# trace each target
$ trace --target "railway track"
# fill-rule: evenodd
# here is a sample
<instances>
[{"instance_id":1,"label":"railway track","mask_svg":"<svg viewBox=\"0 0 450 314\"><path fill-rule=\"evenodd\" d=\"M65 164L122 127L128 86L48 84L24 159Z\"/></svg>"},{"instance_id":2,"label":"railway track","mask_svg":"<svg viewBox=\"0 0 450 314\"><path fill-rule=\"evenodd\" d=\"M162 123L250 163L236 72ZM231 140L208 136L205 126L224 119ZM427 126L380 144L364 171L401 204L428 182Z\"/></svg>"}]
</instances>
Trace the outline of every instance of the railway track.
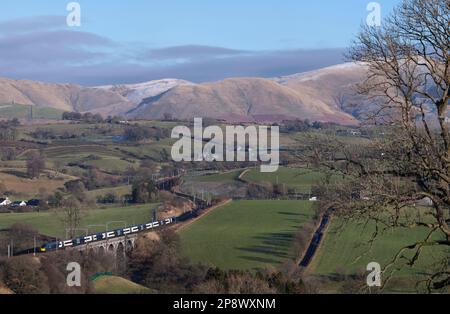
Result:
<instances>
[{"instance_id":1,"label":"railway track","mask_svg":"<svg viewBox=\"0 0 450 314\"><path fill-rule=\"evenodd\" d=\"M299 266L304 268L308 267L312 260L323 238L323 233L329 222L331 214L333 210L334 209L330 208L326 212L322 217L321 221L313 236L307 249L301 261L300 262Z\"/></svg>"}]
</instances>

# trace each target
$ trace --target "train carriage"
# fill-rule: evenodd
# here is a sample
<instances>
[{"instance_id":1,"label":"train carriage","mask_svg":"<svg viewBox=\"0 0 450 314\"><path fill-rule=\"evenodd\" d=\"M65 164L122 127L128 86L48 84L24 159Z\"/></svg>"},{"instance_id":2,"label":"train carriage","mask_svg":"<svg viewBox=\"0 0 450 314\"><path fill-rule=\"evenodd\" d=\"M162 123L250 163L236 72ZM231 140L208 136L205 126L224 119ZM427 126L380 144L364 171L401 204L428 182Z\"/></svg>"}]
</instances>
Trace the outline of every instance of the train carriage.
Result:
<instances>
[{"instance_id":1,"label":"train carriage","mask_svg":"<svg viewBox=\"0 0 450 314\"><path fill-rule=\"evenodd\" d=\"M96 242L115 238L138 233L173 223L177 221L177 217L172 217L164 220L158 221L153 221L145 224L141 224L123 228L96 234L88 235L84 237L79 237L72 239L63 241L47 243L40 247L38 251L42 253L59 249L63 249L71 247L75 247L87 244Z\"/></svg>"}]
</instances>

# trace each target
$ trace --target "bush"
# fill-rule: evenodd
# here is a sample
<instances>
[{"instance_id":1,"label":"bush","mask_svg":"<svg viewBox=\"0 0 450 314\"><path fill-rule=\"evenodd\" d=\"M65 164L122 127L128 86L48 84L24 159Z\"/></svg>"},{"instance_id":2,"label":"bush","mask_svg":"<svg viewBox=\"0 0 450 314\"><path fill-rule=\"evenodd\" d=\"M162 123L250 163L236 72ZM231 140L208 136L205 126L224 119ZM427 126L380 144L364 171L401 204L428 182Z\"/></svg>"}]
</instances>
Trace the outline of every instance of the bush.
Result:
<instances>
[{"instance_id":1,"label":"bush","mask_svg":"<svg viewBox=\"0 0 450 314\"><path fill-rule=\"evenodd\" d=\"M132 188L132 202L135 203L149 203L157 199L157 193L158 192L155 186L152 182L138 180L133 183Z\"/></svg>"},{"instance_id":2,"label":"bush","mask_svg":"<svg viewBox=\"0 0 450 314\"><path fill-rule=\"evenodd\" d=\"M253 199L269 199L273 197L273 189L272 185L268 183L266 184L261 184L249 183L247 187L247 194L248 198Z\"/></svg>"},{"instance_id":3,"label":"bush","mask_svg":"<svg viewBox=\"0 0 450 314\"><path fill-rule=\"evenodd\" d=\"M160 241L150 241L147 239L139 239L136 247L132 252L129 259L129 274L132 281L136 282L148 287L164 292L181 293L190 291L195 285L199 284L206 274L206 269L200 266L192 265L178 253L181 252L181 245L177 234L171 230L165 230L160 235Z\"/></svg>"},{"instance_id":4,"label":"bush","mask_svg":"<svg viewBox=\"0 0 450 314\"><path fill-rule=\"evenodd\" d=\"M122 199L115 193L114 193L111 192L104 195L102 195L97 197L97 203L106 204L111 204L118 203L122 202Z\"/></svg>"},{"instance_id":5,"label":"bush","mask_svg":"<svg viewBox=\"0 0 450 314\"><path fill-rule=\"evenodd\" d=\"M108 256L99 254L92 252L88 254L74 250L75 251L63 251L50 253L38 259L31 256L21 256L8 259L4 258L0 260L0 286L4 286L18 294L55 294L94 293L89 277L100 272L112 272L115 268L114 262ZM66 268L69 262L76 262L80 264L82 270L81 275L81 287L69 287L66 283L67 272Z\"/></svg>"},{"instance_id":6,"label":"bush","mask_svg":"<svg viewBox=\"0 0 450 314\"><path fill-rule=\"evenodd\" d=\"M4 285L15 293L20 294L34 294L49 293L50 291L47 278L40 270L40 265L38 261L29 256L21 256L11 259L6 259L0 260L0 271L2 280Z\"/></svg>"},{"instance_id":7,"label":"bush","mask_svg":"<svg viewBox=\"0 0 450 314\"><path fill-rule=\"evenodd\" d=\"M16 223L12 225L9 231L10 238L14 240L14 251L16 252L33 247L34 247L34 237L38 238L39 234L35 228L28 224L22 223Z\"/></svg>"}]
</instances>

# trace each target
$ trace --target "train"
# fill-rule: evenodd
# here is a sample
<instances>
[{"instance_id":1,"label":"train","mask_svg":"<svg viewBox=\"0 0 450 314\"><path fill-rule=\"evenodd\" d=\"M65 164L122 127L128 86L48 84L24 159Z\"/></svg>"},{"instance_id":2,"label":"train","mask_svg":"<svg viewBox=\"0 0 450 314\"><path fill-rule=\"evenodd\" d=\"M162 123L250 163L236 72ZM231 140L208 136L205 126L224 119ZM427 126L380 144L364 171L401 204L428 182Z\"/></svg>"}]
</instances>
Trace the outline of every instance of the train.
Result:
<instances>
[{"instance_id":1,"label":"train","mask_svg":"<svg viewBox=\"0 0 450 314\"><path fill-rule=\"evenodd\" d=\"M105 240L112 239L123 236L136 234L145 231L158 228L163 226L172 224L178 222L183 222L189 220L198 216L200 212L207 208L210 205L207 201L190 195L179 192L175 192L176 195L193 200L196 205L195 209L184 213L180 215L162 220L149 222L144 224L141 224L105 232L98 233L63 241L55 241L44 244L40 247L27 249L14 254L17 255L22 255L36 253L44 253L52 251L85 245L87 244Z\"/></svg>"},{"instance_id":2,"label":"train","mask_svg":"<svg viewBox=\"0 0 450 314\"><path fill-rule=\"evenodd\" d=\"M178 220L178 217L172 217L163 220L148 222L150 223L136 225L115 230L98 233L63 241L55 241L47 243L38 248L37 252L43 253L60 249L64 249L84 245L95 242L112 239L119 237L130 235L157 228L174 223Z\"/></svg>"}]
</instances>

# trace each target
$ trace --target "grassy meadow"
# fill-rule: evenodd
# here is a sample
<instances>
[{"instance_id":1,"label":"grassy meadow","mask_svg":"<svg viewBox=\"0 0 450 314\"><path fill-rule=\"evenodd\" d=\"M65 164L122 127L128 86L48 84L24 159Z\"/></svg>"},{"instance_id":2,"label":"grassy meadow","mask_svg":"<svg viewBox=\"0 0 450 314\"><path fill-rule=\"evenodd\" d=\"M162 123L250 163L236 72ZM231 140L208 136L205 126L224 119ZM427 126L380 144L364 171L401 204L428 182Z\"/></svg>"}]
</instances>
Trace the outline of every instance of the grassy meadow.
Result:
<instances>
[{"instance_id":1,"label":"grassy meadow","mask_svg":"<svg viewBox=\"0 0 450 314\"><path fill-rule=\"evenodd\" d=\"M370 244L371 239L376 229L375 224L369 222L368 224L352 222L344 223L338 219L333 219L319 249L309 269L310 274L331 277L339 273L349 275L365 272L366 265L371 262L378 262L382 268L391 263L394 257L400 249L425 238L430 230L423 227L389 229L381 231L374 242ZM450 253L448 248L424 247L420 257L415 266L408 266L406 259L401 259L387 270L386 276L393 274L386 288L388 292L415 292L415 282L422 280L438 266L437 262L444 256ZM432 238L437 239L443 237L441 233L436 233ZM404 256L411 258L413 253L406 251Z\"/></svg>"},{"instance_id":2,"label":"grassy meadow","mask_svg":"<svg viewBox=\"0 0 450 314\"><path fill-rule=\"evenodd\" d=\"M231 171L208 175L199 176L195 176L187 178L187 180L198 182L212 182L229 183L233 183L236 181L243 170L233 170Z\"/></svg>"},{"instance_id":3,"label":"grassy meadow","mask_svg":"<svg viewBox=\"0 0 450 314\"><path fill-rule=\"evenodd\" d=\"M143 205L121 206L106 207L82 212L82 218L80 228L86 228L90 225L97 225L89 227L89 232L97 232L104 231L106 222L119 221L124 221L125 223L120 222L108 224L108 229L115 228L119 228L125 225L130 225L147 222L151 220L152 210L159 204L147 204ZM42 234L60 238L64 238L66 235L65 227L63 222L63 213L57 210L56 211L42 212L22 213L0 214L0 228L7 228L16 223L25 223L30 225L37 229ZM79 234L85 234L83 229Z\"/></svg>"},{"instance_id":4,"label":"grassy meadow","mask_svg":"<svg viewBox=\"0 0 450 314\"><path fill-rule=\"evenodd\" d=\"M278 265L292 257L289 252L294 234L305 223L311 220L314 214L311 203L306 201L286 201L234 201L222 207L216 208L212 212L181 230L180 234L185 254L196 262L212 264L224 269L243 269L254 270L271 265Z\"/></svg>"},{"instance_id":5,"label":"grassy meadow","mask_svg":"<svg viewBox=\"0 0 450 314\"><path fill-rule=\"evenodd\" d=\"M255 183L262 183L266 182L274 184L284 184L288 188L294 189L298 192L303 193L309 193L311 190L311 186L316 183L322 178L324 177L324 174L316 171L306 169L298 168L279 167L278 171L271 173L266 173L260 172L259 168L249 170L242 178L245 181Z\"/></svg>"},{"instance_id":6,"label":"grassy meadow","mask_svg":"<svg viewBox=\"0 0 450 314\"><path fill-rule=\"evenodd\" d=\"M31 112L31 106L27 105L17 104L0 104L0 117L8 119L14 119L12 118L22 119L26 119L30 118ZM62 118L63 111L58 109L47 107L39 107L33 106L32 111L33 119L43 119L56 120Z\"/></svg>"}]
</instances>

